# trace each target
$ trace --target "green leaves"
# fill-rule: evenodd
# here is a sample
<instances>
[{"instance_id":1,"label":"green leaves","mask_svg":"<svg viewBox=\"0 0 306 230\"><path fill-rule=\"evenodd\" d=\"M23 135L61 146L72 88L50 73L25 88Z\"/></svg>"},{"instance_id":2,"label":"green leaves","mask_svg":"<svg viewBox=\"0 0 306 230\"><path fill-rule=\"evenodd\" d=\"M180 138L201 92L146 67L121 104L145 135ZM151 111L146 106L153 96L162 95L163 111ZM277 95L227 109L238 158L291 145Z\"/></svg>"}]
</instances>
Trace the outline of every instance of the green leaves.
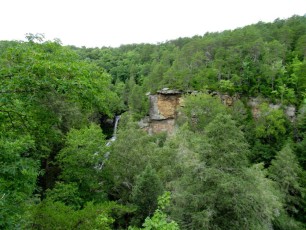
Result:
<instances>
[{"instance_id":1,"label":"green leaves","mask_svg":"<svg viewBox=\"0 0 306 230\"><path fill-rule=\"evenodd\" d=\"M201 97L203 101L200 101L193 107L201 112L187 113L187 121L199 124L200 118L207 122L202 124L202 132L197 131L193 133L186 129L181 129L177 135L182 135L182 139L180 143L180 147L174 150L181 159L187 159L181 162L182 175L177 178L173 184L173 205L171 209L172 216L184 229L269 229L274 219L278 216L282 209L280 198L273 182L266 178L262 165L256 165L250 168L247 159L249 152L249 147L241 130L237 128L235 123L225 111L215 114L219 107L210 105L209 104L213 99ZM189 98L186 99L186 106L183 110L189 110L188 103ZM205 110L210 112L204 113L200 113ZM191 125L190 130L194 129ZM196 121L193 120L197 117Z\"/></svg>"},{"instance_id":2,"label":"green leaves","mask_svg":"<svg viewBox=\"0 0 306 230\"><path fill-rule=\"evenodd\" d=\"M108 172L113 183L113 188L114 194L112 195L119 196L125 203L129 200L131 191L136 179L136 176L145 169L147 164L151 163L154 167L157 160L155 156L158 145L154 141L154 137L148 135L144 130L140 130L137 126L137 124L131 121L131 117L127 114L121 116L119 128L116 141L112 144L109 159L107 162L105 169Z\"/></svg>"},{"instance_id":3,"label":"green leaves","mask_svg":"<svg viewBox=\"0 0 306 230\"><path fill-rule=\"evenodd\" d=\"M206 147L208 148L203 150L203 154L202 158L207 164L218 168L221 170L235 170L239 169L248 165L247 158L249 154L249 147L247 143L241 130L237 128L234 122L229 115L222 115L220 114L215 117L215 119L206 126L206 132L207 142L211 145Z\"/></svg>"},{"instance_id":4,"label":"green leaves","mask_svg":"<svg viewBox=\"0 0 306 230\"><path fill-rule=\"evenodd\" d=\"M294 215L298 213L298 208L300 209L301 204L302 200L301 198L302 194L302 188L300 184L302 174L302 170L298 163L297 159L292 150L289 144L286 144L281 151L278 152L274 160L273 159L269 168L269 177L275 181L276 181L279 187L281 192L285 195L285 209L289 214Z\"/></svg>"},{"instance_id":5,"label":"green leaves","mask_svg":"<svg viewBox=\"0 0 306 230\"><path fill-rule=\"evenodd\" d=\"M78 184L74 182L69 182L65 183L61 182L57 182L52 190L48 189L46 192L47 196L47 200L48 198L54 202L61 202L68 206L72 207L75 211L81 208L84 202L81 197Z\"/></svg>"},{"instance_id":6,"label":"green leaves","mask_svg":"<svg viewBox=\"0 0 306 230\"><path fill-rule=\"evenodd\" d=\"M73 129L68 133L65 147L58 153L57 160L62 170L60 177L63 180L68 183L74 182L78 184L80 196L84 199L90 200L95 199L103 199L103 190L101 191L102 172L98 170L100 164L102 164L105 160L104 154L108 151L106 145L105 138L99 126L92 123L89 127L85 127L78 130Z\"/></svg>"},{"instance_id":7,"label":"green leaves","mask_svg":"<svg viewBox=\"0 0 306 230\"><path fill-rule=\"evenodd\" d=\"M82 229L86 230L97 229L102 229L109 230L113 229L114 217L120 216L127 213L131 211L130 209L118 204L114 202L107 202L98 204L94 204L90 202L86 204L84 208L80 210L76 210L60 202L55 202L49 199L47 199L35 207L31 211L31 218L29 224L26 225L25 228L30 229L43 229L50 230L54 229L65 230Z\"/></svg>"},{"instance_id":8,"label":"green leaves","mask_svg":"<svg viewBox=\"0 0 306 230\"><path fill-rule=\"evenodd\" d=\"M0 137L0 206L0 228L7 229L11 229L18 228L22 219L22 215L26 208L26 206L30 201L30 197L35 189L39 170L39 162L27 157L26 157L34 146L34 141L28 136L19 136L11 134L1 134Z\"/></svg>"},{"instance_id":9,"label":"green leaves","mask_svg":"<svg viewBox=\"0 0 306 230\"><path fill-rule=\"evenodd\" d=\"M157 207L157 198L162 192L162 184L156 172L149 163L141 174L137 177L134 185L132 190L131 197L132 202L138 207L136 212L138 220L142 222L147 216L151 216Z\"/></svg>"},{"instance_id":10,"label":"green leaves","mask_svg":"<svg viewBox=\"0 0 306 230\"><path fill-rule=\"evenodd\" d=\"M274 109L270 108L267 104L263 103L260 107L260 115L256 124L255 132L257 137L262 138L264 138L270 140L272 139L272 141L279 138L283 135L285 134L286 130L285 126L286 122L283 111L279 109Z\"/></svg>"},{"instance_id":11,"label":"green leaves","mask_svg":"<svg viewBox=\"0 0 306 230\"><path fill-rule=\"evenodd\" d=\"M168 194L157 200L163 188L172 191L173 201L169 209L171 214L184 229L268 229L272 228L285 229L301 229L292 217L304 221L302 209L305 205L301 199L304 195L302 172L293 152L297 155L301 166L304 161L305 133L303 111L290 125L281 109L274 109L266 103L256 108L259 115L251 121L251 110L245 107L249 96L263 96L281 107L289 103L297 106L305 97L305 17L295 16L289 19L257 24L221 33L209 33L191 38L182 38L156 45L142 44L125 45L118 48L88 48L64 47L58 42L43 41L43 35L27 34L28 42L0 42L0 200L0 228L9 229L21 228L64 229L97 229L126 228L132 221L137 225L144 221L144 229L178 229L178 224L170 221L165 209L170 199ZM161 135L149 136L131 120L138 120L147 114L146 92L153 92L166 86L187 91L192 90L207 91L216 95L221 93L240 95L241 101L228 108L221 104L219 98L201 94L186 96L179 112L178 129L172 136ZM101 116L108 117L128 109L131 116L122 116L116 141L109 147L99 126L93 123L98 122ZM255 163L264 161L265 166L271 165L267 173L262 163L253 165L248 162L249 146L244 137L245 133L252 148L251 158ZM296 142L292 151L287 145L279 151L290 134ZM109 199L139 207L137 211L104 200ZM36 205L34 198L39 192L44 201ZM227 115L228 110L232 110L231 116Z\"/></svg>"},{"instance_id":12,"label":"green leaves","mask_svg":"<svg viewBox=\"0 0 306 230\"><path fill-rule=\"evenodd\" d=\"M168 217L164 210L170 203L170 192L165 192L164 194L158 197L158 209L156 209L153 216L151 217L147 217L144 222L142 226L143 226L143 228L139 228L131 227L127 228L130 230L137 230L141 229L148 230L155 230L153 229L160 230L178 230L179 228L178 224L174 221L169 221Z\"/></svg>"},{"instance_id":13,"label":"green leaves","mask_svg":"<svg viewBox=\"0 0 306 230\"><path fill-rule=\"evenodd\" d=\"M234 84L229 80L220 80L219 83L219 87L221 92L225 93L229 93L231 96L234 91Z\"/></svg>"},{"instance_id":14,"label":"green leaves","mask_svg":"<svg viewBox=\"0 0 306 230\"><path fill-rule=\"evenodd\" d=\"M89 116L93 113L100 113L111 115L116 108L118 98L114 92L110 90L111 81L110 76L106 74L103 70L94 64L83 61L81 61L76 53L70 49L53 42L45 42L41 44L31 42L29 43L19 43L6 49L2 54L0 60L1 97L0 101L1 105L0 116L3 122L8 124L4 129L12 128L20 132L32 135L35 139L36 147L40 152L34 156L39 158L48 156L55 146L62 142L63 134L67 132L71 127L78 127Z\"/></svg>"},{"instance_id":15,"label":"green leaves","mask_svg":"<svg viewBox=\"0 0 306 230\"><path fill-rule=\"evenodd\" d=\"M55 167L52 161L63 146L66 133L73 128L80 128L89 123L89 117L99 113L110 115L115 111L118 97L111 89L111 77L95 64L80 60L78 54L69 48L61 46L58 42L42 42L42 37L38 35L28 34L29 42L18 42L5 46L1 46L0 65L0 78L1 82L0 97L0 132L6 135L1 135L1 190L0 197L4 196L1 205L3 223L5 227L15 228L14 224L18 223L29 200L36 187L40 161L45 168L46 177L42 176L39 181L40 185L52 185L56 179ZM63 171L62 178L68 182L79 182L81 196L85 197L94 190L93 194L97 194L96 189L100 189L99 182L101 175L96 173L95 165L101 163L104 152L105 141L100 128L93 125L90 129L95 137L91 137L86 131L82 132L72 131L68 138L69 142L59 158ZM64 195L70 184L66 187L57 185L57 193L62 193L63 197L58 194L57 200L71 199L71 203L78 207L80 202L72 199L69 194ZM88 143L83 143L86 147L77 151L76 142L82 142L84 138ZM78 161L83 162L80 172L76 173L79 168ZM92 199L105 199L101 192L99 198L93 196ZM93 153L99 152L98 156ZM48 181L44 181L47 177Z\"/></svg>"},{"instance_id":16,"label":"green leaves","mask_svg":"<svg viewBox=\"0 0 306 230\"><path fill-rule=\"evenodd\" d=\"M207 94L201 93L197 94L188 96L184 99L184 106L182 111L183 115L181 121L179 122L183 122L187 119L189 126L193 131L202 132L203 132L206 125L214 119L217 114L221 113L225 113L226 110L224 105L222 105L219 99L220 98L215 97L215 98Z\"/></svg>"}]
</instances>

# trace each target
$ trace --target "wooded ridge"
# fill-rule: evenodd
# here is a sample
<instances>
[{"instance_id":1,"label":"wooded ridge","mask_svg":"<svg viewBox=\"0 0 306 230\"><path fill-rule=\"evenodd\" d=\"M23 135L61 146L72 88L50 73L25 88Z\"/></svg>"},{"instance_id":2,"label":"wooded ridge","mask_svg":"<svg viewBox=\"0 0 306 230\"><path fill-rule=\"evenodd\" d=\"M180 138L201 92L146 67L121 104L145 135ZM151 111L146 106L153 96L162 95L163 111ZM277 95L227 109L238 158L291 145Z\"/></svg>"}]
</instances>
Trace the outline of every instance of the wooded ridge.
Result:
<instances>
[{"instance_id":1,"label":"wooded ridge","mask_svg":"<svg viewBox=\"0 0 306 230\"><path fill-rule=\"evenodd\" d=\"M306 173L306 16L293 16L285 20L276 19L272 24L262 22L233 30L206 34L189 38L181 38L157 44L137 44L123 45L117 48L106 47L94 48L63 46L60 41L45 41L42 34L27 34L28 41L0 41L0 229L168 229L253 229L292 229L301 230L306 228L306 202L305 197ZM139 123L145 116L151 116L150 126L143 121ZM188 92L177 97L177 92Z\"/></svg>"}]
</instances>

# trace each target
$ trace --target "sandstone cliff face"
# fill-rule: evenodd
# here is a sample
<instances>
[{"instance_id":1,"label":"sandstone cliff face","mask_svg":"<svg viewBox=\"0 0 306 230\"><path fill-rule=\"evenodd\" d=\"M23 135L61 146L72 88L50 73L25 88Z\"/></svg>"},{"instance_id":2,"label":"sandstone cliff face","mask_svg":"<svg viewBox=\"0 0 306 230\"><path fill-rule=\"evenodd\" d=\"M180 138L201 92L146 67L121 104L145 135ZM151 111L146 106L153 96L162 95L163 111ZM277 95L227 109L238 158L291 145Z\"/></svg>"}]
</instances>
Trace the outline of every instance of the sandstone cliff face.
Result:
<instances>
[{"instance_id":1,"label":"sandstone cliff face","mask_svg":"<svg viewBox=\"0 0 306 230\"><path fill-rule=\"evenodd\" d=\"M178 115L177 111L179 107L183 107L184 103L182 95L184 93L174 90L164 89L157 92L157 94L149 95L150 104L150 108L149 117L144 118L139 122L139 126L146 131L151 134L163 132L167 132L169 135L175 131L175 121ZM260 105L266 100L259 98L250 98L248 102L254 119L258 119L260 115ZM288 106L284 107L279 104L269 104L270 109L278 109L283 108L286 115L291 122L295 121L296 108L293 106ZM239 99L239 95L230 96L226 94L221 94L217 92L214 92L210 95L219 97L222 103L227 106L232 106Z\"/></svg>"},{"instance_id":2,"label":"sandstone cliff face","mask_svg":"<svg viewBox=\"0 0 306 230\"><path fill-rule=\"evenodd\" d=\"M165 132L169 134L170 134L174 133L175 125L175 119L164 119L166 120L151 121L150 126L149 133L158 133Z\"/></svg>"},{"instance_id":3,"label":"sandstone cliff face","mask_svg":"<svg viewBox=\"0 0 306 230\"><path fill-rule=\"evenodd\" d=\"M174 132L175 122L177 115L177 108L179 107L181 100L181 92L174 90L164 89L159 91L154 95L149 95L150 104L150 108L149 119L146 118L146 122L144 119L140 122L140 126L141 126L150 133L155 133L166 132L170 134Z\"/></svg>"},{"instance_id":4,"label":"sandstone cliff face","mask_svg":"<svg viewBox=\"0 0 306 230\"><path fill-rule=\"evenodd\" d=\"M178 108L184 106L184 101L182 97L183 92L175 90L170 90L166 88L159 91L154 95L149 95L150 107L149 117L145 118L139 122L140 127L144 129L149 133L154 133L167 132L169 135L175 131L175 120L178 116L177 112ZM230 96L226 94L215 93L214 95L219 97L221 99L222 103L228 106L232 106L234 102L238 99L238 96ZM193 91L188 93L198 93Z\"/></svg>"},{"instance_id":5,"label":"sandstone cliff face","mask_svg":"<svg viewBox=\"0 0 306 230\"><path fill-rule=\"evenodd\" d=\"M167 94L167 95L162 94L158 94L156 95L150 95L150 118L153 120L157 120L172 119L176 117L176 111L177 107L179 104L179 95L172 95Z\"/></svg>"}]
</instances>

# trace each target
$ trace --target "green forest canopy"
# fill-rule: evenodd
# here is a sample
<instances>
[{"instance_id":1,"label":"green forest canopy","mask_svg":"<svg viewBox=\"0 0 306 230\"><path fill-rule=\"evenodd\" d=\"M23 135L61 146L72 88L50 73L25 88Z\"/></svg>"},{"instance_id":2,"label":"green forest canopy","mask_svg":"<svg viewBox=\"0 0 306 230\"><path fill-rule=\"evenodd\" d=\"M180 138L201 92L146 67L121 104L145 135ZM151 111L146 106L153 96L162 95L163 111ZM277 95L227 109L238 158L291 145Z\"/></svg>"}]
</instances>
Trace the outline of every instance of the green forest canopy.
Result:
<instances>
[{"instance_id":1,"label":"green forest canopy","mask_svg":"<svg viewBox=\"0 0 306 230\"><path fill-rule=\"evenodd\" d=\"M284 20L277 19L272 23L261 22L238 29L173 40L158 44L134 44L113 48L108 47L94 48L64 46L58 41L44 41L41 35L27 34L28 42L14 41L0 41L0 229L223 229L272 229L304 229L306 225L305 181L306 155L305 123L306 119L306 16L294 16ZM182 116L175 134L170 136L163 134L149 135L138 127L137 121L148 114L147 92L153 93L164 87L185 91L196 90L203 93L185 96L185 105L180 112ZM105 127L105 121L117 114L122 114L116 141L107 147L108 131ZM239 95L240 99L231 107L226 107L208 92L216 92L231 95ZM259 106L262 115L254 120L247 102L251 96L267 101ZM282 109L289 105L295 106L297 112L294 120L289 120ZM280 109L272 109L268 103L280 104Z\"/></svg>"}]
</instances>

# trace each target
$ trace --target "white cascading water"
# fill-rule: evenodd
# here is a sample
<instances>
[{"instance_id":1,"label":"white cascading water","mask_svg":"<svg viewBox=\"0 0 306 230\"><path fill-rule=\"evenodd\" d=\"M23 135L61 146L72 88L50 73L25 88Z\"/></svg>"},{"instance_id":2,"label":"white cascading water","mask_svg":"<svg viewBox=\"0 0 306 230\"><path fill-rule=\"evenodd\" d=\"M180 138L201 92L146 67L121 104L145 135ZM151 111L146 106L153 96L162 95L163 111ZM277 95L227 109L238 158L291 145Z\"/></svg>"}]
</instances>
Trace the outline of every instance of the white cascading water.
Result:
<instances>
[{"instance_id":1,"label":"white cascading water","mask_svg":"<svg viewBox=\"0 0 306 230\"><path fill-rule=\"evenodd\" d=\"M111 146L112 142L114 142L116 139L117 130L119 119L120 121L120 115L116 116L115 117L114 128L113 132L113 136L107 141L106 145L107 147ZM94 167L99 170L101 170L102 169L105 162L104 160L102 163L100 163ZM109 157L110 152L107 152L104 154L104 158L107 160Z\"/></svg>"},{"instance_id":2,"label":"white cascading water","mask_svg":"<svg viewBox=\"0 0 306 230\"><path fill-rule=\"evenodd\" d=\"M120 115L116 116L115 115L115 119L114 128L113 135L109 141L107 142L106 146L110 146L112 142L116 140L117 129L118 123L120 119Z\"/></svg>"}]
</instances>

